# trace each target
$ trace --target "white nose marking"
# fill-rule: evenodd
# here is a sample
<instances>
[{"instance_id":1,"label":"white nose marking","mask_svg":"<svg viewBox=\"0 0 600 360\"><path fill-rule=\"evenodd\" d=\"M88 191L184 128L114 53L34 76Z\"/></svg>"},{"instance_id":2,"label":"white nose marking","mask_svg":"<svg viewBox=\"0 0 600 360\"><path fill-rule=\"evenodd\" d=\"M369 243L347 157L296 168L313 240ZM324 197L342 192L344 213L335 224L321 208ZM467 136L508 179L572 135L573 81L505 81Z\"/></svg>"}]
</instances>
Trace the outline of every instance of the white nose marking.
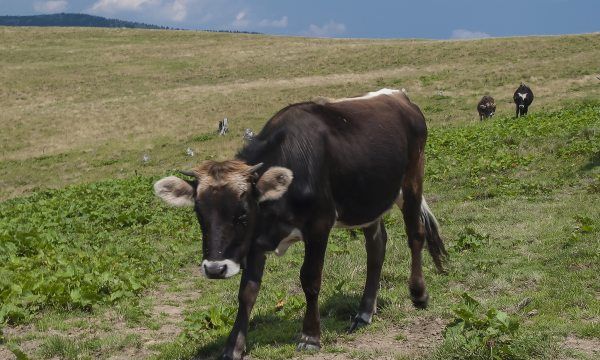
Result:
<instances>
[{"instance_id":1,"label":"white nose marking","mask_svg":"<svg viewBox=\"0 0 600 360\"><path fill-rule=\"evenodd\" d=\"M228 259L225 260L215 261L203 260L201 264L201 271L204 276L206 276L205 270L205 266L208 267L217 266L221 266L226 265L226 271L223 277L228 278L237 274L240 270L240 264Z\"/></svg>"}]
</instances>

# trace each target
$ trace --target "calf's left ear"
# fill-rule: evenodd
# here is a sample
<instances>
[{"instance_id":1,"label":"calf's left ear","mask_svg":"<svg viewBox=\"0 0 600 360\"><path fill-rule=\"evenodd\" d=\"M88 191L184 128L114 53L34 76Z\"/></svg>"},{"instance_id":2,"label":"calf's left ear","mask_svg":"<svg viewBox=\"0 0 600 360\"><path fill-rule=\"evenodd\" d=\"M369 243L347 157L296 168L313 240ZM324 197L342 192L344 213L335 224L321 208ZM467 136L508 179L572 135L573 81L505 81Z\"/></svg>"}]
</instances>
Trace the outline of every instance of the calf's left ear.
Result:
<instances>
[{"instance_id":1,"label":"calf's left ear","mask_svg":"<svg viewBox=\"0 0 600 360\"><path fill-rule=\"evenodd\" d=\"M194 206L194 196L195 190L193 182L189 182L181 179L175 176L169 176L157 181L154 185L154 191L156 195L168 204L172 206L182 207L187 206Z\"/></svg>"},{"instance_id":2,"label":"calf's left ear","mask_svg":"<svg viewBox=\"0 0 600 360\"><path fill-rule=\"evenodd\" d=\"M259 202L270 200L276 200L282 197L288 189L293 179L293 174L290 169L283 167L271 167L259 178L256 187L259 193Z\"/></svg>"}]
</instances>

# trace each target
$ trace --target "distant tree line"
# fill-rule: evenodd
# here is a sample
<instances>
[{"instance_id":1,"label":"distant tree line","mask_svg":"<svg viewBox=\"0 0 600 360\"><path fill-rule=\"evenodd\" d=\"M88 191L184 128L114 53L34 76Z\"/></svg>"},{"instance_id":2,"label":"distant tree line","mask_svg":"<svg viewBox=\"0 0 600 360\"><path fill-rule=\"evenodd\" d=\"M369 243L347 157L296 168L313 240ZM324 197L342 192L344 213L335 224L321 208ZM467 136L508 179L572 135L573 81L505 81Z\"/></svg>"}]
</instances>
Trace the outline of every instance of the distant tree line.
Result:
<instances>
[{"instance_id":1,"label":"distant tree line","mask_svg":"<svg viewBox=\"0 0 600 360\"><path fill-rule=\"evenodd\" d=\"M168 27L116 19L112 19L84 14L63 13L58 14L23 16L0 16L0 26L35 26L50 27L54 26L67 27L95 27L118 28L162 29L172 29Z\"/></svg>"},{"instance_id":2,"label":"distant tree line","mask_svg":"<svg viewBox=\"0 0 600 360\"><path fill-rule=\"evenodd\" d=\"M230 30L220 30L206 29L202 29L204 30L199 30L202 31L209 32L228 33L234 33L249 34L262 35L263 33L251 31Z\"/></svg>"},{"instance_id":3,"label":"distant tree line","mask_svg":"<svg viewBox=\"0 0 600 360\"><path fill-rule=\"evenodd\" d=\"M182 29L143 23L113 19L85 14L65 13L40 15L26 16L0 16L0 26L29 26L52 27L93 27L116 28L162 29L167 30L182 30ZM219 30L207 29L202 31L210 32L229 33L262 34L258 32L233 30Z\"/></svg>"}]
</instances>

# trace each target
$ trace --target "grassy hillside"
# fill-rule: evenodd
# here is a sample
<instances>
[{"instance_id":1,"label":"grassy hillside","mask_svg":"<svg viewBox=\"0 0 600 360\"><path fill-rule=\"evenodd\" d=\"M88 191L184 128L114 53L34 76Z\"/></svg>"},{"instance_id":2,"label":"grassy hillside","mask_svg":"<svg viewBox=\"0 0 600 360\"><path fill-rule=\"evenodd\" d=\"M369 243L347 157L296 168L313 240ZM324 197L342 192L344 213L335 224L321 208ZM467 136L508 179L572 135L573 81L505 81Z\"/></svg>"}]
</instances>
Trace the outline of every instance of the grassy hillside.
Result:
<instances>
[{"instance_id":1,"label":"grassy hillside","mask_svg":"<svg viewBox=\"0 0 600 360\"><path fill-rule=\"evenodd\" d=\"M0 172L6 174L0 181L0 199L10 198L37 188L57 188L66 184L88 182L111 177L128 177L135 173L150 175L167 168L184 166L192 162L184 157L187 146L195 149L200 158L229 156L240 143L244 127L258 128L276 111L288 103L310 99L318 95L336 97L359 94L383 87L404 87L425 112L431 124L459 124L477 121L476 105L482 95L489 93L497 99L499 114L512 114L512 94L522 80L530 84L537 97L531 111L561 108L565 100L600 97L598 81L594 75L599 72L600 35L483 40L479 41L353 40L331 40L209 33L110 29L0 28L0 103L2 107L0 122ZM223 117L231 119L232 136L220 142L200 143L197 135L213 132ZM146 151L152 160L144 166L140 160Z\"/></svg>"},{"instance_id":2,"label":"grassy hillside","mask_svg":"<svg viewBox=\"0 0 600 360\"><path fill-rule=\"evenodd\" d=\"M245 126L257 130L272 113L284 105L319 95L332 97L353 95L382 87L404 87L424 111L430 125L425 193L441 224L451 255L448 275L436 275L427 256L425 274L432 300L428 311L414 310L407 295L408 253L400 213L394 209L386 218L390 239L379 300L380 310L372 326L351 337L344 332L358 305L366 267L362 239L335 230L329 245L321 300L324 332L321 359L364 358L558 358L593 359L600 347L600 168L600 83L597 79L600 35L448 42L420 41L323 40L209 33L82 29L0 29L0 101L3 113L0 119L0 197L8 200L0 203L0 317L5 345L0 345L0 358L12 358L19 348L32 358L183 358L215 356L231 324L238 281L207 281L198 275L200 229L190 211L168 209L151 194L151 183L161 176L209 158L226 159L241 145ZM248 346L252 358L267 359L295 357L294 344L300 328L304 302L298 279L303 245L295 245L284 258L269 258L264 284L254 314ZM521 80L530 84L537 96L527 118L512 119L511 94ZM480 123L474 106L486 92L497 98L499 117ZM213 136L219 119L228 116L232 131L225 137ZM187 147L195 149L194 158L184 154ZM144 153L151 157L148 163L140 161ZM458 325L443 332L453 321Z\"/></svg>"}]
</instances>

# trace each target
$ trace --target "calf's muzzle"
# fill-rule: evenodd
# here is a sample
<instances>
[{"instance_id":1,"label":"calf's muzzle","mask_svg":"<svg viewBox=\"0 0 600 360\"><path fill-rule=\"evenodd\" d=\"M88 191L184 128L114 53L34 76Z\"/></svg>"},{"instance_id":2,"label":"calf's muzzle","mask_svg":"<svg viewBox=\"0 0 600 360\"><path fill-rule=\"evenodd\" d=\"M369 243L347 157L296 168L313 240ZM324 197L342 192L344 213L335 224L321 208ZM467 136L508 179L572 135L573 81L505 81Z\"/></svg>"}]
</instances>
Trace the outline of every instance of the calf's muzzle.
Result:
<instances>
[{"instance_id":1,"label":"calf's muzzle","mask_svg":"<svg viewBox=\"0 0 600 360\"><path fill-rule=\"evenodd\" d=\"M228 260L222 260L214 261L204 260L201 264L201 271L203 275L210 279L221 279L228 278L238 273L240 269L240 265L232 260L226 259Z\"/></svg>"}]
</instances>

